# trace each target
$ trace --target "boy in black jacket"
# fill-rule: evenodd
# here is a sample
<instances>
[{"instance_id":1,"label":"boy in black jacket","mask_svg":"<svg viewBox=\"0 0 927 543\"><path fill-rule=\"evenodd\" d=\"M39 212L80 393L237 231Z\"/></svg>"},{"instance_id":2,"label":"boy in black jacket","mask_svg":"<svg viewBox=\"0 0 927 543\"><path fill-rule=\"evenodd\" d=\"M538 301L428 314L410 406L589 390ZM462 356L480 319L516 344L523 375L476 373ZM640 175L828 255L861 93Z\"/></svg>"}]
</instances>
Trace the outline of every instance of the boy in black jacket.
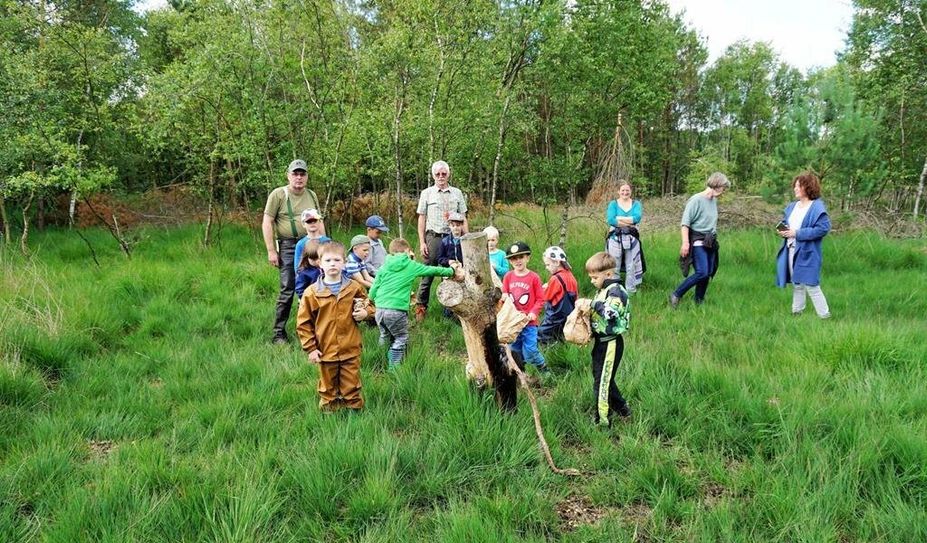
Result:
<instances>
[{"instance_id":1,"label":"boy in black jacket","mask_svg":"<svg viewBox=\"0 0 927 543\"><path fill-rule=\"evenodd\" d=\"M626 420L631 415L631 411L615 383L614 376L622 358L624 347L622 334L628 330L631 317L628 294L615 273L616 260L606 252L598 252L587 260L585 267L591 281L598 291L592 300L584 299L577 300L576 306L579 310L591 315L591 328L594 341L591 355L594 390L596 401L595 424L609 426L614 413Z\"/></svg>"}]
</instances>

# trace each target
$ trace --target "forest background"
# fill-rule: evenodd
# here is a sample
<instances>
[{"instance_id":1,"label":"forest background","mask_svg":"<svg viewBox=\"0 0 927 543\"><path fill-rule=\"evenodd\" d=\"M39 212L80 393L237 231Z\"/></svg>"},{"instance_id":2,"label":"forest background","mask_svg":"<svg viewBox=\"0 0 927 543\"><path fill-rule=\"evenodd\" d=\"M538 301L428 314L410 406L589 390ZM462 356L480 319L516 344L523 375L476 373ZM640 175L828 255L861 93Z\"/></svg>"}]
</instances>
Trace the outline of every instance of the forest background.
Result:
<instances>
[{"instance_id":1,"label":"forest background","mask_svg":"<svg viewBox=\"0 0 927 543\"><path fill-rule=\"evenodd\" d=\"M701 186L710 170L728 172L738 191L779 202L788 194L788 181L799 169L812 168L822 176L831 208L869 207L922 219L927 157L927 5L923 0L854 0L854 17L837 65L803 72L781 60L768 42L735 42L712 64L702 39L661 1L442 0L242 2L214 0L171 0L169 7L138 14L131 0L0 1L0 183L0 217L6 242L17 229L25 246L30 224L73 221L75 208L102 191L125 197L178 186L193 195L208 223L228 210L257 210L270 187L282 184L287 162L304 157L326 213L350 210L354 195L414 195L429 183L429 164L441 158L453 165L454 183L487 207L491 223L498 202L529 201L548 206L575 205L604 173L630 178L640 197L680 194ZM389 197L388 221L403 220L401 199ZM113 226L117 216L90 208Z\"/></svg>"}]
</instances>

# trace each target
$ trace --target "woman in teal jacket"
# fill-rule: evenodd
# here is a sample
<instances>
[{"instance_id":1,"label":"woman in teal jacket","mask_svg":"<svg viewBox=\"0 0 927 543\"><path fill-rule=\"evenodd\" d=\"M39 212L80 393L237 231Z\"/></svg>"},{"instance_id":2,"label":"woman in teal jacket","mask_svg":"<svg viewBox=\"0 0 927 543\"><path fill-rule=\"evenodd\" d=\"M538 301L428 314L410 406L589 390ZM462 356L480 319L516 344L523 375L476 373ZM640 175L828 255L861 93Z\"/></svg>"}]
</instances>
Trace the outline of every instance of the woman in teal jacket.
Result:
<instances>
[{"instance_id":1,"label":"woman in teal jacket","mask_svg":"<svg viewBox=\"0 0 927 543\"><path fill-rule=\"evenodd\" d=\"M640 200L632 200L632 187L627 181L620 181L618 198L609 202L606 211L606 221L609 226L605 250L616 259L617 265L616 272L620 274L623 269L625 273L625 288L630 293L636 292L637 287L642 281L643 275L646 270L646 264L639 234L638 225L642 218L642 206Z\"/></svg>"},{"instance_id":2,"label":"woman in teal jacket","mask_svg":"<svg viewBox=\"0 0 927 543\"><path fill-rule=\"evenodd\" d=\"M810 172L803 172L793 179L793 188L796 200L786 206L782 223L778 233L784 240L777 257L777 286L784 288L790 281L793 285L792 313L798 315L804 310L809 294L816 312L820 318L830 318L829 306L820 286L820 275L822 263L822 240L830 230L831 226L825 205L820 198L821 189L818 177Z\"/></svg>"}]
</instances>

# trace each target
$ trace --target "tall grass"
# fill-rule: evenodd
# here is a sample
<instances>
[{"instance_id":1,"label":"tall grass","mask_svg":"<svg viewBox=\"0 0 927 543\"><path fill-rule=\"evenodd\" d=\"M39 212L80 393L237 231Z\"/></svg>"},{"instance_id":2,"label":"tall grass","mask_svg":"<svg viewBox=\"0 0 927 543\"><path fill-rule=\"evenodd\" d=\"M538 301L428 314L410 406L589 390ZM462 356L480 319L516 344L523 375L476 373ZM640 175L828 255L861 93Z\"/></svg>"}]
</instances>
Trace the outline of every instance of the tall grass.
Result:
<instances>
[{"instance_id":1,"label":"tall grass","mask_svg":"<svg viewBox=\"0 0 927 543\"><path fill-rule=\"evenodd\" d=\"M665 298L679 280L675 233L644 233L649 267L642 290L632 298L634 315L617 381L635 412L632 422L604 431L594 427L587 350L560 344L545 351L556 378L541 387L541 405L552 452L561 465L581 468L588 476L569 480L550 474L539 455L527 403L514 416L500 415L490 396L473 390L463 376L464 345L459 331L434 305L425 324L415 326L407 361L397 374L387 373L374 328L364 328L363 383L368 406L361 414L321 414L316 407L316 372L295 344L280 348L268 344L277 280L253 231L228 227L218 247L201 249L197 228L146 231L131 260L125 260L102 232L88 232L103 267L95 268L82 241L64 231L34 235L37 250L30 259L0 251L0 541L747 541L927 541L927 388L924 370L927 256L920 241L893 241L869 234L833 235L826 240L823 285L834 317L790 316L790 292L772 286L776 239L761 231L722 232L722 267L701 307L687 299L673 312ZM574 223L567 250L576 270L601 245L597 225ZM531 268L544 272L538 256L546 242L518 221L503 224L503 244L524 237L536 249ZM595 522L570 522L561 505L577 501L596 511ZM593 288L577 273L585 296Z\"/></svg>"}]
</instances>

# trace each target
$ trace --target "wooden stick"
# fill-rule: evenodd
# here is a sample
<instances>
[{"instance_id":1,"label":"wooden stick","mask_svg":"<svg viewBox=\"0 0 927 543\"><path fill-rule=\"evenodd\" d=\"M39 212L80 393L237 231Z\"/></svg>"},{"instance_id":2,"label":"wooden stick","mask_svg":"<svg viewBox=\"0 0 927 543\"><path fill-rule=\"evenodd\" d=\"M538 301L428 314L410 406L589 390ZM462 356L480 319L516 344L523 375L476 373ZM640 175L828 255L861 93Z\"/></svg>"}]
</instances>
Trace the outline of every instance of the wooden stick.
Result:
<instances>
[{"instance_id":1,"label":"wooden stick","mask_svg":"<svg viewBox=\"0 0 927 543\"><path fill-rule=\"evenodd\" d=\"M562 475L575 476L583 475L579 470L572 468L561 469L556 466L553 459L544 435L536 399L527 382L527 378L522 369L518 366L513 357L510 347L506 345L505 350L508 360L509 368L517 374L522 387L525 391L529 399L531 405L536 433L539 440L539 445L551 470L555 473Z\"/></svg>"}]
</instances>

